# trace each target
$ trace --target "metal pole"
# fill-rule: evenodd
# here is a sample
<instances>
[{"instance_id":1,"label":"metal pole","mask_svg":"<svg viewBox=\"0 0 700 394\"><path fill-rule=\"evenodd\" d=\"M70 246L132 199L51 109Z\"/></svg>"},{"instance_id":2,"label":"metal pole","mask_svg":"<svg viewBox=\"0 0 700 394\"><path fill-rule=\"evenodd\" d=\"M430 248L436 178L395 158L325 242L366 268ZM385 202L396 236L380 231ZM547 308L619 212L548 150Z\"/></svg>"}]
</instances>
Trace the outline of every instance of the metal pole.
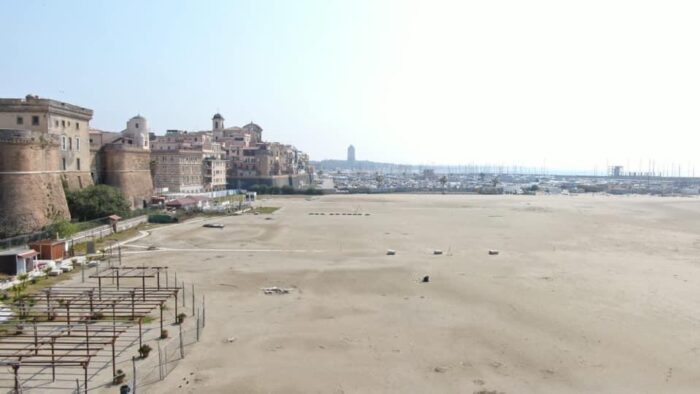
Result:
<instances>
[{"instance_id":1,"label":"metal pole","mask_svg":"<svg viewBox=\"0 0 700 394\"><path fill-rule=\"evenodd\" d=\"M116 285L118 291L120 287L120 271L118 267L116 269Z\"/></svg>"},{"instance_id":2,"label":"metal pole","mask_svg":"<svg viewBox=\"0 0 700 394\"><path fill-rule=\"evenodd\" d=\"M159 341L157 344L158 345L159 367L159 380L163 381L163 365L162 360L161 345Z\"/></svg>"},{"instance_id":3,"label":"metal pole","mask_svg":"<svg viewBox=\"0 0 700 394\"><path fill-rule=\"evenodd\" d=\"M182 324L180 324L179 327L179 336L180 354L182 359L184 359L184 348L183 343L182 328Z\"/></svg>"},{"instance_id":4,"label":"metal pole","mask_svg":"<svg viewBox=\"0 0 700 394\"><path fill-rule=\"evenodd\" d=\"M85 266L87 262L87 256L86 259L81 266L81 271L82 283L86 282L85 281Z\"/></svg>"},{"instance_id":5,"label":"metal pole","mask_svg":"<svg viewBox=\"0 0 700 394\"><path fill-rule=\"evenodd\" d=\"M194 285L192 282L191 286L192 292L192 316L196 315L195 314L195 296Z\"/></svg>"},{"instance_id":6,"label":"metal pole","mask_svg":"<svg viewBox=\"0 0 700 394\"><path fill-rule=\"evenodd\" d=\"M163 303L161 303L160 308L160 333L162 339L163 329Z\"/></svg>"},{"instance_id":7,"label":"metal pole","mask_svg":"<svg viewBox=\"0 0 700 394\"><path fill-rule=\"evenodd\" d=\"M184 283L184 280L182 283L182 306L185 307L186 307L186 300L185 295L186 297L186 291Z\"/></svg>"},{"instance_id":8,"label":"metal pole","mask_svg":"<svg viewBox=\"0 0 700 394\"><path fill-rule=\"evenodd\" d=\"M177 289L176 292L174 299L175 301L175 321L177 324L178 320L178 304Z\"/></svg>"},{"instance_id":9,"label":"metal pole","mask_svg":"<svg viewBox=\"0 0 700 394\"><path fill-rule=\"evenodd\" d=\"M67 319L67 327L68 335L72 334L71 333L70 313L70 300L68 301L66 301Z\"/></svg>"},{"instance_id":10,"label":"metal pole","mask_svg":"<svg viewBox=\"0 0 700 394\"><path fill-rule=\"evenodd\" d=\"M117 244L118 248L118 252L119 264L121 267L122 263L122 259L121 248L121 244L119 243Z\"/></svg>"},{"instance_id":11,"label":"metal pole","mask_svg":"<svg viewBox=\"0 0 700 394\"><path fill-rule=\"evenodd\" d=\"M197 342L199 342L200 336L200 323L199 310L197 310L196 329L196 338Z\"/></svg>"},{"instance_id":12,"label":"metal pole","mask_svg":"<svg viewBox=\"0 0 700 394\"><path fill-rule=\"evenodd\" d=\"M202 327L205 327L206 323L206 314L205 299L205 295L203 295L202 304Z\"/></svg>"},{"instance_id":13,"label":"metal pole","mask_svg":"<svg viewBox=\"0 0 700 394\"><path fill-rule=\"evenodd\" d=\"M142 344L142 318L139 318L138 324L139 330L139 351L143 345Z\"/></svg>"},{"instance_id":14,"label":"metal pole","mask_svg":"<svg viewBox=\"0 0 700 394\"><path fill-rule=\"evenodd\" d=\"M136 360L135 356L132 356L133 375L133 377L132 382L133 380L132 387L133 385L132 390L133 388L132 394L136 394L136 377L137 377L136 373L136 369L135 360Z\"/></svg>"}]
</instances>

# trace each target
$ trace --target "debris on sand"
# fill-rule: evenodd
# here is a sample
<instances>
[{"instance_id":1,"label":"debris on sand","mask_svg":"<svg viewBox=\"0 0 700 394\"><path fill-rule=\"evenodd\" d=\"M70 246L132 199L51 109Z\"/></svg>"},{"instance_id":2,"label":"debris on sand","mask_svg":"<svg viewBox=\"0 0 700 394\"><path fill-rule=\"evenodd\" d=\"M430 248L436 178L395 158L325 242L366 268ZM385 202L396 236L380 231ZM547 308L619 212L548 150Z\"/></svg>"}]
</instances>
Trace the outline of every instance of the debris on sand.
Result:
<instances>
[{"instance_id":1,"label":"debris on sand","mask_svg":"<svg viewBox=\"0 0 700 394\"><path fill-rule=\"evenodd\" d=\"M491 255L498 255L500 251L492 249L488 251L488 254Z\"/></svg>"},{"instance_id":2,"label":"debris on sand","mask_svg":"<svg viewBox=\"0 0 700 394\"><path fill-rule=\"evenodd\" d=\"M443 251L441 250L434 250L433 253L435 255L442 255L443 253Z\"/></svg>"},{"instance_id":3,"label":"debris on sand","mask_svg":"<svg viewBox=\"0 0 700 394\"><path fill-rule=\"evenodd\" d=\"M395 255L396 253L396 251L392 249L388 249L386 254L389 255Z\"/></svg>"},{"instance_id":4,"label":"debris on sand","mask_svg":"<svg viewBox=\"0 0 700 394\"><path fill-rule=\"evenodd\" d=\"M284 288L280 288L276 286L272 287L264 288L260 289L267 295L277 295L288 294L290 293L292 289Z\"/></svg>"},{"instance_id":5,"label":"debris on sand","mask_svg":"<svg viewBox=\"0 0 700 394\"><path fill-rule=\"evenodd\" d=\"M423 277L421 281L423 283L429 283L430 281L430 277L426 275L426 276Z\"/></svg>"},{"instance_id":6,"label":"debris on sand","mask_svg":"<svg viewBox=\"0 0 700 394\"><path fill-rule=\"evenodd\" d=\"M439 373L443 373L447 372L448 368L446 367L440 366L438 366L434 368L434 372Z\"/></svg>"},{"instance_id":7,"label":"debris on sand","mask_svg":"<svg viewBox=\"0 0 700 394\"><path fill-rule=\"evenodd\" d=\"M228 343L232 343L236 341L238 339L235 337L230 337L225 340Z\"/></svg>"}]
</instances>

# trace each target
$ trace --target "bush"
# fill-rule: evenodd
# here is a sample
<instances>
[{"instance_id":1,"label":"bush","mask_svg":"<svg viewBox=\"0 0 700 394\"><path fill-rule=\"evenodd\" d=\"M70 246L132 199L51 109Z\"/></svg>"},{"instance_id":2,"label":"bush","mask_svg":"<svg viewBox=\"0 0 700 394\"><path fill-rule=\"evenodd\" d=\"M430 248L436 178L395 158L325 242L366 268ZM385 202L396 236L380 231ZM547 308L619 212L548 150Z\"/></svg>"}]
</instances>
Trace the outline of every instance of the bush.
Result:
<instances>
[{"instance_id":1,"label":"bush","mask_svg":"<svg viewBox=\"0 0 700 394\"><path fill-rule=\"evenodd\" d=\"M176 318L176 323L178 324L182 324L187 316L186 313L179 313Z\"/></svg>"},{"instance_id":2,"label":"bush","mask_svg":"<svg viewBox=\"0 0 700 394\"><path fill-rule=\"evenodd\" d=\"M168 330L164 329L160 331L162 332L161 333L160 337L161 339L165 339L168 338Z\"/></svg>"},{"instance_id":3,"label":"bush","mask_svg":"<svg viewBox=\"0 0 700 394\"><path fill-rule=\"evenodd\" d=\"M127 216L131 207L130 203L125 199L120 190L111 186L101 184L87 187L83 189L75 191L70 191L66 193L67 202L72 217L84 221L96 219L108 216L113 214L121 216Z\"/></svg>"},{"instance_id":4,"label":"bush","mask_svg":"<svg viewBox=\"0 0 700 394\"><path fill-rule=\"evenodd\" d=\"M47 227L46 230L53 234L58 233L60 237L65 238L69 237L77 232L78 232L78 226L75 224L67 220L63 219L55 222Z\"/></svg>"},{"instance_id":5,"label":"bush","mask_svg":"<svg viewBox=\"0 0 700 394\"><path fill-rule=\"evenodd\" d=\"M144 344L138 349L139 355L142 358L147 358L150 353L150 352L152 349L149 345L145 344Z\"/></svg>"},{"instance_id":6,"label":"bush","mask_svg":"<svg viewBox=\"0 0 700 394\"><path fill-rule=\"evenodd\" d=\"M126 376L123 370L119 369L116 372L116 374L113 378L113 384L117 385L123 383L125 379L125 375Z\"/></svg>"}]
</instances>

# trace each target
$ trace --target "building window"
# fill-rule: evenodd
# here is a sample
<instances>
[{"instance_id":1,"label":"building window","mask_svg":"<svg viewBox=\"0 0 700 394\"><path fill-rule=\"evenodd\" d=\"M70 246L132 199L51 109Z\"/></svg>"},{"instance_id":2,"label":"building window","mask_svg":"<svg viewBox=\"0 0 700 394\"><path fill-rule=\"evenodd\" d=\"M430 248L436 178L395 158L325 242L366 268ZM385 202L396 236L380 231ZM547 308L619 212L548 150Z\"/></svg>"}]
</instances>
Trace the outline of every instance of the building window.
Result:
<instances>
[{"instance_id":1,"label":"building window","mask_svg":"<svg viewBox=\"0 0 700 394\"><path fill-rule=\"evenodd\" d=\"M67 147L67 141L66 136L62 136L61 139L61 150L65 151Z\"/></svg>"},{"instance_id":2,"label":"building window","mask_svg":"<svg viewBox=\"0 0 700 394\"><path fill-rule=\"evenodd\" d=\"M18 125L23 125L23 117L19 116L16 119L17 126Z\"/></svg>"},{"instance_id":3,"label":"building window","mask_svg":"<svg viewBox=\"0 0 700 394\"><path fill-rule=\"evenodd\" d=\"M81 169L80 166L81 168L80 163L80 158L77 158L76 161L76 165L78 172Z\"/></svg>"},{"instance_id":4,"label":"building window","mask_svg":"<svg viewBox=\"0 0 700 394\"><path fill-rule=\"evenodd\" d=\"M55 127L59 127L59 121L57 120L55 120Z\"/></svg>"},{"instance_id":5,"label":"building window","mask_svg":"<svg viewBox=\"0 0 700 394\"><path fill-rule=\"evenodd\" d=\"M139 128L139 123L135 123L135 128L139 129L137 128Z\"/></svg>"},{"instance_id":6,"label":"building window","mask_svg":"<svg viewBox=\"0 0 700 394\"><path fill-rule=\"evenodd\" d=\"M78 137L76 137L76 150L79 151L80 151L80 138Z\"/></svg>"},{"instance_id":7,"label":"building window","mask_svg":"<svg viewBox=\"0 0 700 394\"><path fill-rule=\"evenodd\" d=\"M75 123L76 129L77 130L79 130L80 129L79 124L79 122L77 122Z\"/></svg>"},{"instance_id":8,"label":"building window","mask_svg":"<svg viewBox=\"0 0 700 394\"><path fill-rule=\"evenodd\" d=\"M66 124L65 120L62 120L61 123L62 127L64 127L65 129Z\"/></svg>"},{"instance_id":9,"label":"building window","mask_svg":"<svg viewBox=\"0 0 700 394\"><path fill-rule=\"evenodd\" d=\"M40 116L32 116L32 125L34 126L38 126L40 124L39 117Z\"/></svg>"},{"instance_id":10,"label":"building window","mask_svg":"<svg viewBox=\"0 0 700 394\"><path fill-rule=\"evenodd\" d=\"M62 160L62 168L65 172L66 168L66 160L64 157Z\"/></svg>"},{"instance_id":11,"label":"building window","mask_svg":"<svg viewBox=\"0 0 700 394\"><path fill-rule=\"evenodd\" d=\"M68 137L68 150L72 150L72 137Z\"/></svg>"}]
</instances>

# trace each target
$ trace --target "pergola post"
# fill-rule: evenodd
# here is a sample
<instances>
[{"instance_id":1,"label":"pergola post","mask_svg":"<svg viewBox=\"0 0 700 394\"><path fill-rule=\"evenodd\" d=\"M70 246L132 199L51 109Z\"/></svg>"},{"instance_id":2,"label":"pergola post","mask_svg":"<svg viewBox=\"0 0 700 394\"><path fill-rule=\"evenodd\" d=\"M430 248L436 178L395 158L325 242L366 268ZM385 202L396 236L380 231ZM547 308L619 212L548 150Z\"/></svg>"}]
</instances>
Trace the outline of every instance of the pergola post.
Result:
<instances>
[{"instance_id":1,"label":"pergola post","mask_svg":"<svg viewBox=\"0 0 700 394\"><path fill-rule=\"evenodd\" d=\"M112 318L113 336L111 346L112 344L112 363L113 377L117 376L116 375L116 356L115 352L116 332L116 311L115 309L116 301L112 301Z\"/></svg>"},{"instance_id":2,"label":"pergola post","mask_svg":"<svg viewBox=\"0 0 700 394\"><path fill-rule=\"evenodd\" d=\"M33 321L34 340L35 354L35 355L38 354L38 334L37 329L36 316Z\"/></svg>"},{"instance_id":3,"label":"pergola post","mask_svg":"<svg viewBox=\"0 0 700 394\"><path fill-rule=\"evenodd\" d=\"M51 338L51 356L52 376L52 382L55 382L56 378L55 372L55 343L56 337L52 335Z\"/></svg>"},{"instance_id":4,"label":"pergola post","mask_svg":"<svg viewBox=\"0 0 700 394\"><path fill-rule=\"evenodd\" d=\"M68 325L67 329L68 331L68 335L72 334L71 333L71 329L70 310L70 300L69 300L67 301L66 301L67 319L67 325Z\"/></svg>"},{"instance_id":5,"label":"pergola post","mask_svg":"<svg viewBox=\"0 0 700 394\"><path fill-rule=\"evenodd\" d=\"M12 364L12 368L14 373L14 392L17 393L21 393L20 388L18 372L20 366L18 362L17 364Z\"/></svg>"}]
</instances>

